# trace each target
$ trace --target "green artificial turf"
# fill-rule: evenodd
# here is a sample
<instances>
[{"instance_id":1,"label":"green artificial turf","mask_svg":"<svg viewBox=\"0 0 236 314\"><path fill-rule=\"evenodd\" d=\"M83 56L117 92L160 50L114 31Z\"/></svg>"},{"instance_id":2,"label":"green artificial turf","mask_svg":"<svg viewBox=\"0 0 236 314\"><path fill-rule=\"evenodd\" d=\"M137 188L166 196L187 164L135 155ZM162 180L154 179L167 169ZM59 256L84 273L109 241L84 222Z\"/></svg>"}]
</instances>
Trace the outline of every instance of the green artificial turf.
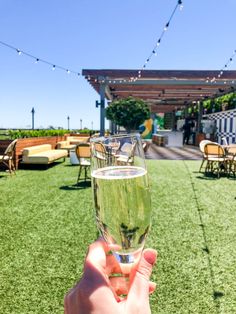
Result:
<instances>
[{"instance_id":1,"label":"green artificial turf","mask_svg":"<svg viewBox=\"0 0 236 314\"><path fill-rule=\"evenodd\" d=\"M157 249L159 253L158 262L153 272L152 280L157 281L157 290L151 297L152 313L170 314L174 313L233 314L236 308L236 252L235 248L236 236L236 192L235 179L224 177L220 178L208 177L198 173L200 161L159 161L149 160L148 165L152 190L153 217L151 230L146 245ZM97 237L90 186L76 186L78 167L69 165L69 161L44 169L32 169L18 170L16 175L11 176L1 171L0 176L0 313L26 314L63 313L63 299L65 294L81 276L84 259L88 245Z\"/></svg>"}]
</instances>

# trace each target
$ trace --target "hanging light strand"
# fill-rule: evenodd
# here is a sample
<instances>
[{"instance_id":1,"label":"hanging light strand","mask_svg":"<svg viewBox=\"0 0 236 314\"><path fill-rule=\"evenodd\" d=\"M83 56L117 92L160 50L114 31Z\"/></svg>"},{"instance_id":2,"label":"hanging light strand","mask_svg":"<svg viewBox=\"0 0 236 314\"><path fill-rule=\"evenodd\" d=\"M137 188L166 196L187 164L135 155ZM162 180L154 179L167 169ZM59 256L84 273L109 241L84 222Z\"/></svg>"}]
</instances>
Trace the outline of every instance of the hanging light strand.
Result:
<instances>
[{"instance_id":1,"label":"hanging light strand","mask_svg":"<svg viewBox=\"0 0 236 314\"><path fill-rule=\"evenodd\" d=\"M229 66L233 63L233 60L236 55L236 50L234 50L233 54L231 56L221 69L216 77L215 75L214 77L210 79L208 76L206 79L206 83L216 83L218 78L219 79L220 79L224 73L224 72L228 70ZM233 81L232 83L234 84L235 82ZM225 80L225 84L227 83Z\"/></svg>"},{"instance_id":2,"label":"hanging light strand","mask_svg":"<svg viewBox=\"0 0 236 314\"><path fill-rule=\"evenodd\" d=\"M182 10L183 6L183 4L182 0L178 0L178 1L168 21L165 25L162 31L160 36L150 54L143 65L141 70L138 71L138 77L135 78L135 80L139 78L141 78L142 74L142 70L144 70L145 69L147 65L150 61L152 57L157 55L157 50L158 50L164 36L169 27L172 20L176 12L178 7Z\"/></svg>"},{"instance_id":3,"label":"hanging light strand","mask_svg":"<svg viewBox=\"0 0 236 314\"><path fill-rule=\"evenodd\" d=\"M140 70L139 69L137 75L135 75L129 78L120 80L110 80L109 83L114 83L121 82L119 83L128 82L134 82L138 80L138 79L142 77L142 72L150 61L154 54L155 56L157 55L157 51L164 36L166 32L169 27L172 20L176 12L178 7L179 7L181 11L183 8L183 2L182 0L178 0L176 5L169 19L165 25L162 31L160 36L148 58L146 60L144 64Z\"/></svg>"},{"instance_id":4,"label":"hanging light strand","mask_svg":"<svg viewBox=\"0 0 236 314\"><path fill-rule=\"evenodd\" d=\"M35 60L35 63L39 63L40 62L46 64L50 66L52 70L59 69L68 73L69 74L71 73L76 75L79 76L80 76L80 73L77 71L72 70L48 61L37 57L24 51L12 46L7 43L0 41L0 44L13 50L17 52L19 56L20 55L24 55L30 58Z\"/></svg>"}]
</instances>

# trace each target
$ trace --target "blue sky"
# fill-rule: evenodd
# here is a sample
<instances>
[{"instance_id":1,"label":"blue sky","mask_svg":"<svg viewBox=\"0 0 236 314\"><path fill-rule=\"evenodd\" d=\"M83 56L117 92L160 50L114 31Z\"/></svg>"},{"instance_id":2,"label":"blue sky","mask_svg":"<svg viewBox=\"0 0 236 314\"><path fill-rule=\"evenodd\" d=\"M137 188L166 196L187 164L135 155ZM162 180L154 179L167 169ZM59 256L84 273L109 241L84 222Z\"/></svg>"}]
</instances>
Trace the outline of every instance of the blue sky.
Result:
<instances>
[{"instance_id":1,"label":"blue sky","mask_svg":"<svg viewBox=\"0 0 236 314\"><path fill-rule=\"evenodd\" d=\"M33 0L0 0L0 41L7 43L34 56L75 71L80 72L84 69L140 69L151 52L171 14L178 0ZM70 128L79 128L81 118L83 127L94 128L99 128L99 109L95 108L95 101L99 99L99 95L95 92L85 79L58 69L53 72L50 66L40 62L35 64L34 60L23 55L18 55L15 51L0 45L0 127L19 128L31 127L31 108L35 107L35 128L51 126L67 128L67 116L70 116ZM229 59L236 47L235 35L236 23L235 15L236 9L236 0L183 0L184 9L176 12L159 48L157 57L153 57L149 63L146 69L193 69L220 70ZM229 68L235 71L236 57L234 61Z\"/></svg>"}]
</instances>

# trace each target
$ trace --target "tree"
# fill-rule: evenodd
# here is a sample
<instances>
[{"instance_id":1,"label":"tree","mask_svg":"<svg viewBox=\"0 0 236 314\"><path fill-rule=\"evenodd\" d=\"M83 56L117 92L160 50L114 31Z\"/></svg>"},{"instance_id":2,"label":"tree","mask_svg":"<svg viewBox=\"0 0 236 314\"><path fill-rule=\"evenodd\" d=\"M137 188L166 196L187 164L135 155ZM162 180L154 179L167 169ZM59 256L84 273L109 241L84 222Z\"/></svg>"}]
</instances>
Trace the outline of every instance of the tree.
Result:
<instances>
[{"instance_id":1,"label":"tree","mask_svg":"<svg viewBox=\"0 0 236 314\"><path fill-rule=\"evenodd\" d=\"M146 102L140 99L138 99L131 97L127 98L113 101L105 110L106 119L110 120L116 124L125 128L127 132L138 129L139 126L146 120L150 118L150 110Z\"/></svg>"}]
</instances>

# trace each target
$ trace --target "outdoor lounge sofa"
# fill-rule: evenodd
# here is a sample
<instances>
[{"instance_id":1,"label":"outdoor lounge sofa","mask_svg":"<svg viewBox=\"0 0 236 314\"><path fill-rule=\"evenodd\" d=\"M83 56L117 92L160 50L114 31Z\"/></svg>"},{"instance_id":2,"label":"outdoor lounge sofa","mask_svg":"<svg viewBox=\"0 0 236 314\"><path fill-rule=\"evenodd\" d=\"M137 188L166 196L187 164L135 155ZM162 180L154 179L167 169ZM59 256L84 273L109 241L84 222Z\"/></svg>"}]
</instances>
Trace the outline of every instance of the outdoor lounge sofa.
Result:
<instances>
[{"instance_id":1,"label":"outdoor lounge sofa","mask_svg":"<svg viewBox=\"0 0 236 314\"><path fill-rule=\"evenodd\" d=\"M25 164L49 164L53 162L58 159L67 157L67 151L62 149L52 149L52 145L50 144L41 144L43 145L38 145L30 147L24 148L22 154L22 163Z\"/></svg>"},{"instance_id":2,"label":"outdoor lounge sofa","mask_svg":"<svg viewBox=\"0 0 236 314\"><path fill-rule=\"evenodd\" d=\"M68 142L73 145L74 144L76 145L82 142L88 142L90 138L89 136L67 136L66 139L66 141L70 141Z\"/></svg>"},{"instance_id":3,"label":"outdoor lounge sofa","mask_svg":"<svg viewBox=\"0 0 236 314\"><path fill-rule=\"evenodd\" d=\"M57 147L59 149L65 149L69 151L71 149L75 148L76 146L77 145L82 142L88 142L89 138L90 137L69 136L68 135L65 141L61 141L57 142L56 148Z\"/></svg>"}]
</instances>

